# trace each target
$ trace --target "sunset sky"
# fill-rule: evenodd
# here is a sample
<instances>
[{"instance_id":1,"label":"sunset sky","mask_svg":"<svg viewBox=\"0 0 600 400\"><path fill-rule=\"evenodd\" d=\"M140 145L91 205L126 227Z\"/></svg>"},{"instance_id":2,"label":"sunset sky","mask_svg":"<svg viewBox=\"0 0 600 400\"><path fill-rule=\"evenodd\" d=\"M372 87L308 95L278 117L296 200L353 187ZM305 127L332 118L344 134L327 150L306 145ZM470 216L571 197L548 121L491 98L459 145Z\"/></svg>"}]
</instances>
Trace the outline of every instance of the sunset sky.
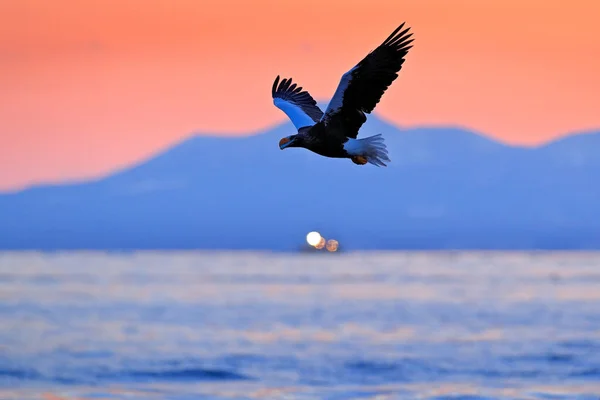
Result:
<instances>
[{"instance_id":1,"label":"sunset sky","mask_svg":"<svg viewBox=\"0 0 600 400\"><path fill-rule=\"evenodd\" d=\"M308 0L298 1L254 0L1 0L0 11L0 191L42 182L101 175L146 157L194 132L225 134L249 134L287 120L284 114L273 106L269 91L275 75L291 76L319 100L329 100L341 76L404 21L413 29L416 39L399 78L386 93L375 112L400 126L449 124L467 127L508 143L535 144L572 132L600 128L600 2L595 0L548 1L536 0Z\"/></svg>"}]
</instances>

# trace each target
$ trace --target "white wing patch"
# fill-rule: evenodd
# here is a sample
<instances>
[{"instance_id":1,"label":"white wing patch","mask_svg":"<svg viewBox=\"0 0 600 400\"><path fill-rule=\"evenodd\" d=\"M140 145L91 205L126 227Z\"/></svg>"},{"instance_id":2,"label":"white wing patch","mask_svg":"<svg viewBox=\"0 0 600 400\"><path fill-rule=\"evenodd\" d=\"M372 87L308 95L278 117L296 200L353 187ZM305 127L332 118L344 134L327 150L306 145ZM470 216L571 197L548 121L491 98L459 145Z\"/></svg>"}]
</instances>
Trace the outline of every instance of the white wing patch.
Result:
<instances>
[{"instance_id":1,"label":"white wing patch","mask_svg":"<svg viewBox=\"0 0 600 400\"><path fill-rule=\"evenodd\" d=\"M298 106L284 100L280 98L274 98L274 105L283 111L288 117L292 122L297 129L308 126L314 125L315 123L311 117L307 114Z\"/></svg>"},{"instance_id":2,"label":"white wing patch","mask_svg":"<svg viewBox=\"0 0 600 400\"><path fill-rule=\"evenodd\" d=\"M337 88L332 98L329 103L321 120L323 120L327 117L341 108L343 104L344 94L352 79L352 73L359 67L357 65L343 75Z\"/></svg>"}]
</instances>

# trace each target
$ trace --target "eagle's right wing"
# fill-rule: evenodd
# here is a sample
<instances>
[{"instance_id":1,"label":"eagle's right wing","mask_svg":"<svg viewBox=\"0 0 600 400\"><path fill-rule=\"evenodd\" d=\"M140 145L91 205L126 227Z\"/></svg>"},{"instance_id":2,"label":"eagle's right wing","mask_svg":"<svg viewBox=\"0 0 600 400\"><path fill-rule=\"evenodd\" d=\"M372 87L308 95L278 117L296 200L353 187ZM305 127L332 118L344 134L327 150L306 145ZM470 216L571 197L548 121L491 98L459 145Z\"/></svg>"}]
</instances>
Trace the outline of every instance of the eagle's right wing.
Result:
<instances>
[{"instance_id":1,"label":"eagle's right wing","mask_svg":"<svg viewBox=\"0 0 600 400\"><path fill-rule=\"evenodd\" d=\"M292 83L292 79L284 79L279 83L280 78L278 75L273 84L272 90L272 94L274 105L283 111L289 118L298 130L303 127L311 126L318 122L323 116L322 110L318 107L316 102L308 92L302 90L302 87L297 87L297 83Z\"/></svg>"}]
</instances>

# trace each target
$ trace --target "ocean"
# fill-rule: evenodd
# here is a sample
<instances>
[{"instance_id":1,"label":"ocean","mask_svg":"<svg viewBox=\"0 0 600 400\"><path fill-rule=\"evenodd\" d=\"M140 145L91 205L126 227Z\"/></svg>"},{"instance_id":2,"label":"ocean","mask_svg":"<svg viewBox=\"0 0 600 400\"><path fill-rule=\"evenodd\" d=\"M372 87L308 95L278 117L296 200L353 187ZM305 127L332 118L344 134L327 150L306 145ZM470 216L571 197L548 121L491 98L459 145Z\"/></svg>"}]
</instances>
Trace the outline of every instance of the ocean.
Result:
<instances>
[{"instance_id":1,"label":"ocean","mask_svg":"<svg viewBox=\"0 0 600 400\"><path fill-rule=\"evenodd\" d=\"M147 252L121 253L81 252L35 253L0 253L0 399L36 400L107 399L336 399L600 399L600 253L504 252L355 252L332 254L298 254L247 252Z\"/></svg>"}]
</instances>

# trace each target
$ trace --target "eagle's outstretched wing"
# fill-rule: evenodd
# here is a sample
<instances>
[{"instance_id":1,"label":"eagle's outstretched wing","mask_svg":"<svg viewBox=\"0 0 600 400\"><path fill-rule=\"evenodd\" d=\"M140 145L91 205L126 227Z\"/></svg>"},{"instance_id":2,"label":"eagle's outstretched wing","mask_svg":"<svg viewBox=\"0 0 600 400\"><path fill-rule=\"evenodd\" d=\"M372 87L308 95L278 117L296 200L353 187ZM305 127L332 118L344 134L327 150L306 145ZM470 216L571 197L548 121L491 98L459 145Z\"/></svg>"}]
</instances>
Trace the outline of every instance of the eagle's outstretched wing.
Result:
<instances>
[{"instance_id":1,"label":"eagle's outstretched wing","mask_svg":"<svg viewBox=\"0 0 600 400\"><path fill-rule=\"evenodd\" d=\"M278 75L273 84L272 90L272 94L274 105L283 111L289 118L297 129L315 124L322 118L323 114L322 110L318 107L316 102L308 92L302 90L302 87L298 87L296 83L292 83L292 79L284 79L279 83L280 78Z\"/></svg>"},{"instance_id":2,"label":"eagle's outstretched wing","mask_svg":"<svg viewBox=\"0 0 600 400\"><path fill-rule=\"evenodd\" d=\"M412 33L408 33L411 28L402 29L406 23L402 23L383 43L370 53L349 71L343 75L322 119L326 125L334 125L343 129L347 136L353 138L357 137L358 131L366 119L365 113L370 113L375 107L386 90L397 77L402 65L414 39L410 39Z\"/></svg>"}]
</instances>

